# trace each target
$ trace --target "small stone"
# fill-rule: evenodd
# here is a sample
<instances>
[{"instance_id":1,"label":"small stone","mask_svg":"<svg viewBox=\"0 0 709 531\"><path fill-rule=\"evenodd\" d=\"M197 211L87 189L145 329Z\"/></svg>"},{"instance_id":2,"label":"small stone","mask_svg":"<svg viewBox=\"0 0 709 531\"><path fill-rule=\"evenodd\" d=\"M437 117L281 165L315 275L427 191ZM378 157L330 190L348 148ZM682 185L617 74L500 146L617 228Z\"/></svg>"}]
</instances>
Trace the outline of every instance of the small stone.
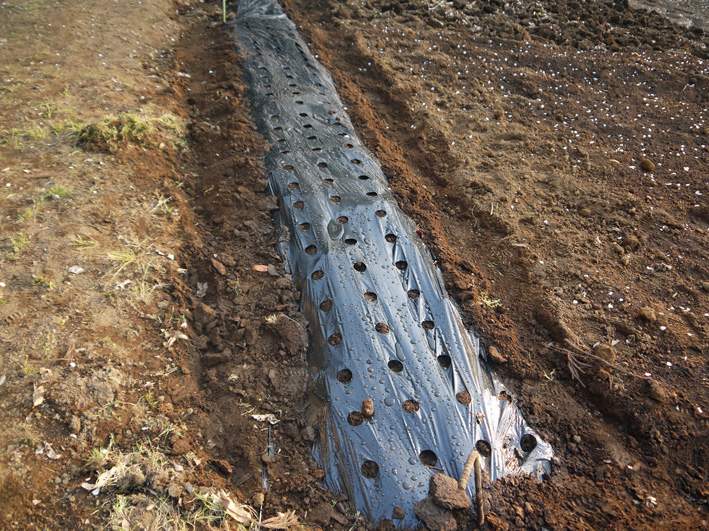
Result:
<instances>
[{"instance_id":1,"label":"small stone","mask_svg":"<svg viewBox=\"0 0 709 531\"><path fill-rule=\"evenodd\" d=\"M331 520L333 512L333 508L330 503L322 502L312 509L309 515L309 520L311 520L317 524L323 527L329 526L330 518Z\"/></svg>"},{"instance_id":2,"label":"small stone","mask_svg":"<svg viewBox=\"0 0 709 531\"><path fill-rule=\"evenodd\" d=\"M495 346L490 346L488 350L488 359L495 364L503 364L507 362L506 356L503 356Z\"/></svg>"},{"instance_id":3,"label":"small stone","mask_svg":"<svg viewBox=\"0 0 709 531\"><path fill-rule=\"evenodd\" d=\"M621 246L616 243L615 243L613 247L615 252L620 255L626 254L625 253L625 249Z\"/></svg>"},{"instance_id":4,"label":"small stone","mask_svg":"<svg viewBox=\"0 0 709 531\"><path fill-rule=\"evenodd\" d=\"M582 438L578 435L574 435L572 438L573 442L577 444L581 443Z\"/></svg>"},{"instance_id":5,"label":"small stone","mask_svg":"<svg viewBox=\"0 0 709 531\"><path fill-rule=\"evenodd\" d=\"M709 282L704 281L700 283L702 288L705 292L709 292Z\"/></svg>"},{"instance_id":6,"label":"small stone","mask_svg":"<svg viewBox=\"0 0 709 531\"><path fill-rule=\"evenodd\" d=\"M372 399L365 399L364 401L363 399L361 411L364 416L365 417L369 417L373 416L375 411L374 407L374 403Z\"/></svg>"},{"instance_id":7,"label":"small stone","mask_svg":"<svg viewBox=\"0 0 709 531\"><path fill-rule=\"evenodd\" d=\"M649 322L655 322L657 318L655 312L651 307L645 306L640 309L639 314L640 317Z\"/></svg>"},{"instance_id":8,"label":"small stone","mask_svg":"<svg viewBox=\"0 0 709 531\"><path fill-rule=\"evenodd\" d=\"M621 257L620 262L625 266L629 265L630 261L630 257L629 255L625 255Z\"/></svg>"},{"instance_id":9,"label":"small stone","mask_svg":"<svg viewBox=\"0 0 709 531\"><path fill-rule=\"evenodd\" d=\"M306 441L311 442L315 440L315 438L316 434L314 429L311 425L307 425L303 432L303 437Z\"/></svg>"},{"instance_id":10,"label":"small stone","mask_svg":"<svg viewBox=\"0 0 709 531\"><path fill-rule=\"evenodd\" d=\"M455 531L457 528L457 523L452 512L439 506L434 503L433 498L430 496L415 504L415 514L425 525L431 531Z\"/></svg>"},{"instance_id":11,"label":"small stone","mask_svg":"<svg viewBox=\"0 0 709 531\"><path fill-rule=\"evenodd\" d=\"M651 381L649 387L649 396L654 400L660 403L664 403L667 398L667 394L665 390L659 383L655 381Z\"/></svg>"},{"instance_id":12,"label":"small stone","mask_svg":"<svg viewBox=\"0 0 709 531\"><path fill-rule=\"evenodd\" d=\"M640 169L646 172L653 172L655 169L655 164L651 161L648 159L643 159L640 163L639 165Z\"/></svg>"},{"instance_id":13,"label":"small stone","mask_svg":"<svg viewBox=\"0 0 709 531\"><path fill-rule=\"evenodd\" d=\"M615 353L613 349L610 345L604 344L602 343L597 346L594 351L595 355L602 359L610 364L615 363L616 359Z\"/></svg>"},{"instance_id":14,"label":"small stone","mask_svg":"<svg viewBox=\"0 0 709 531\"><path fill-rule=\"evenodd\" d=\"M456 510L460 509L465 510L470 508L471 502L466 492L458 488L458 482L454 479L446 475L440 473L436 473L431 477L429 489L429 493L436 504L447 509Z\"/></svg>"},{"instance_id":15,"label":"small stone","mask_svg":"<svg viewBox=\"0 0 709 531\"><path fill-rule=\"evenodd\" d=\"M216 459L214 458L209 460L209 464L213 466L217 471L226 476L230 476L233 472L232 466L227 461L220 459Z\"/></svg>"},{"instance_id":16,"label":"small stone","mask_svg":"<svg viewBox=\"0 0 709 531\"><path fill-rule=\"evenodd\" d=\"M261 507L265 501L265 497L263 493L257 492L253 497L253 503L254 507Z\"/></svg>"},{"instance_id":17,"label":"small stone","mask_svg":"<svg viewBox=\"0 0 709 531\"><path fill-rule=\"evenodd\" d=\"M224 352L220 353L211 353L205 354L202 358L202 363L207 367L211 367L228 362L230 358L228 354Z\"/></svg>"},{"instance_id":18,"label":"small stone","mask_svg":"<svg viewBox=\"0 0 709 531\"><path fill-rule=\"evenodd\" d=\"M178 455L184 455L188 453L192 450L192 447L188 440L183 438L174 438L172 448L173 452Z\"/></svg>"},{"instance_id":19,"label":"small stone","mask_svg":"<svg viewBox=\"0 0 709 531\"><path fill-rule=\"evenodd\" d=\"M631 250L631 251L636 249L639 247L640 243L639 239L634 235L630 234L623 237L622 239L622 243L624 247Z\"/></svg>"},{"instance_id":20,"label":"small stone","mask_svg":"<svg viewBox=\"0 0 709 531\"><path fill-rule=\"evenodd\" d=\"M80 418L73 414L69 422L69 426L70 432L74 434L78 434L80 432L81 428L81 423Z\"/></svg>"},{"instance_id":21,"label":"small stone","mask_svg":"<svg viewBox=\"0 0 709 531\"><path fill-rule=\"evenodd\" d=\"M591 211L587 208L582 208L579 210L579 214L583 217L588 217L591 215Z\"/></svg>"},{"instance_id":22,"label":"small stone","mask_svg":"<svg viewBox=\"0 0 709 531\"><path fill-rule=\"evenodd\" d=\"M400 520L404 519L406 514L404 509L403 508L399 506L395 506L393 510L392 519Z\"/></svg>"}]
</instances>

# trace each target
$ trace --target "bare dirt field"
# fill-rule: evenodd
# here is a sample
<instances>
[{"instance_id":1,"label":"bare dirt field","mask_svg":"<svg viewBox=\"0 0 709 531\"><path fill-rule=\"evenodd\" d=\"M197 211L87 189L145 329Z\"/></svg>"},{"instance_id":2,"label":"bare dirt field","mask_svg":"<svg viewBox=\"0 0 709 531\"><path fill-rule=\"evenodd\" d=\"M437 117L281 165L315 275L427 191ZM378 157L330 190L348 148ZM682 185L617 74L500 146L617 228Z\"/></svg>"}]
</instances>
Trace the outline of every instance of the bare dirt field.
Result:
<instances>
[{"instance_id":1,"label":"bare dirt field","mask_svg":"<svg viewBox=\"0 0 709 531\"><path fill-rule=\"evenodd\" d=\"M265 144L249 117L250 102L231 34L216 3L143 1L133 3L36 1L0 5L0 529L225 529L251 525L348 531L375 528L321 483L323 473L309 454L316 432L305 420L307 324L298 311L298 295L277 254L262 158ZM556 450L553 472L545 482L517 476L485 485L486 529L706 529L709 525L709 237L709 37L615 2L380 1L288 0L284 7L332 74L359 134L381 163L402 208L416 220L471 328L480 334L490 360L516 398L528 421ZM473 518L460 517L460 528L478 528Z\"/></svg>"}]
</instances>

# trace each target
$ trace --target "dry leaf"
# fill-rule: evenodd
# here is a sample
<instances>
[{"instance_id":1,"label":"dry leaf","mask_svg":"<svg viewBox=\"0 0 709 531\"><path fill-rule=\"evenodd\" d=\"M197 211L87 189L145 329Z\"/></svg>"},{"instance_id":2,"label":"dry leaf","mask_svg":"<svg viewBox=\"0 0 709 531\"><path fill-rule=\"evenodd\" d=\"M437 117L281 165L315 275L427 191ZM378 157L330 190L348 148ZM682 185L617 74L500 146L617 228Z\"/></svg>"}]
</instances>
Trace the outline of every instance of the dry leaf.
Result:
<instances>
[{"instance_id":1,"label":"dry leaf","mask_svg":"<svg viewBox=\"0 0 709 531\"><path fill-rule=\"evenodd\" d=\"M275 416L274 414L260 414L262 415L256 414L258 415L251 415L252 418L259 422L267 422L272 425L274 425L280 422Z\"/></svg>"},{"instance_id":2,"label":"dry leaf","mask_svg":"<svg viewBox=\"0 0 709 531\"><path fill-rule=\"evenodd\" d=\"M226 275L226 269L224 265L220 262L214 258L211 258L211 261L216 270L222 275Z\"/></svg>"},{"instance_id":3,"label":"dry leaf","mask_svg":"<svg viewBox=\"0 0 709 531\"><path fill-rule=\"evenodd\" d=\"M245 509L246 506L237 503L232 500L226 492L222 490L219 493L217 500L221 502L227 515L231 516L234 520L243 525L248 526L252 520L252 516L250 512ZM214 494L212 498L215 498Z\"/></svg>"},{"instance_id":4,"label":"dry leaf","mask_svg":"<svg viewBox=\"0 0 709 531\"><path fill-rule=\"evenodd\" d=\"M34 389L34 390L32 398L33 402L33 407L36 407L43 403L44 399L44 388L43 386L39 386Z\"/></svg>"},{"instance_id":5,"label":"dry leaf","mask_svg":"<svg viewBox=\"0 0 709 531\"><path fill-rule=\"evenodd\" d=\"M262 272L264 273L268 272L268 266L266 265L257 264L257 265L252 266L252 269L258 272Z\"/></svg>"},{"instance_id":6,"label":"dry leaf","mask_svg":"<svg viewBox=\"0 0 709 531\"><path fill-rule=\"evenodd\" d=\"M298 519L294 511L289 510L285 513L278 512L276 516L261 522L260 526L272 529L288 529L298 524Z\"/></svg>"},{"instance_id":7,"label":"dry leaf","mask_svg":"<svg viewBox=\"0 0 709 531\"><path fill-rule=\"evenodd\" d=\"M45 442L45 454L49 459L53 460L57 460L61 458L61 454L59 454L52 448L50 444Z\"/></svg>"},{"instance_id":8,"label":"dry leaf","mask_svg":"<svg viewBox=\"0 0 709 531\"><path fill-rule=\"evenodd\" d=\"M128 284L132 283L132 280L128 279L125 280L115 285L114 288L116 290L120 290L125 289Z\"/></svg>"},{"instance_id":9,"label":"dry leaf","mask_svg":"<svg viewBox=\"0 0 709 531\"><path fill-rule=\"evenodd\" d=\"M171 347L178 339L189 340L189 336L178 330L170 329L162 329L164 336L167 340L163 345L167 348Z\"/></svg>"},{"instance_id":10,"label":"dry leaf","mask_svg":"<svg viewBox=\"0 0 709 531\"><path fill-rule=\"evenodd\" d=\"M110 484L114 483L118 477L120 468L118 465L111 468L111 469L100 474L97 479L95 484L91 484L87 482L83 482L80 486L86 490L93 492L91 493L97 492L94 495L98 494L98 490L103 487Z\"/></svg>"},{"instance_id":11,"label":"dry leaf","mask_svg":"<svg viewBox=\"0 0 709 531\"><path fill-rule=\"evenodd\" d=\"M197 282L197 291L196 293L197 297L202 298L206 296L208 289L208 283L206 282L203 283Z\"/></svg>"},{"instance_id":12,"label":"dry leaf","mask_svg":"<svg viewBox=\"0 0 709 531\"><path fill-rule=\"evenodd\" d=\"M76 351L75 341L71 340L67 348L67 350L65 354L65 357L67 360L72 359Z\"/></svg>"}]
</instances>

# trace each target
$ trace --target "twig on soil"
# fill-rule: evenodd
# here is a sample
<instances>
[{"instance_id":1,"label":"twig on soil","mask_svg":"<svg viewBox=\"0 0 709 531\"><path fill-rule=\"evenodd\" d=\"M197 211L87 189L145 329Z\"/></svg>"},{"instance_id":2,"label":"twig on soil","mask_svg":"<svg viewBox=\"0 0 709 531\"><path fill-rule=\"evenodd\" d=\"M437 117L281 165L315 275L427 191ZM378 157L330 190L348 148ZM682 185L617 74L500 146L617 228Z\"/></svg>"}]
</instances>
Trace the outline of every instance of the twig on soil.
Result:
<instances>
[{"instance_id":1,"label":"twig on soil","mask_svg":"<svg viewBox=\"0 0 709 531\"><path fill-rule=\"evenodd\" d=\"M585 385L581 379L579 374L583 374L585 369L591 366L578 360L572 352L566 350L567 360L567 366L573 378L577 380L581 385L585 387Z\"/></svg>"},{"instance_id":2,"label":"twig on soil","mask_svg":"<svg viewBox=\"0 0 709 531\"><path fill-rule=\"evenodd\" d=\"M590 368L590 364L580 361L577 357L594 360L606 365L624 374L647 381L647 377L622 368L586 350L579 347L566 338L563 341L568 348L561 347L551 343L547 345L547 348L567 356L567 363L569 370L574 378L584 385L580 378L580 374L584 374L584 369Z\"/></svg>"},{"instance_id":3,"label":"twig on soil","mask_svg":"<svg viewBox=\"0 0 709 531\"><path fill-rule=\"evenodd\" d=\"M478 523L481 527L484 523L485 519L483 504L481 459L479 453L474 449L467 459L462 471L458 486L460 490L465 490L472 471L474 470L475 492L475 503Z\"/></svg>"}]
</instances>

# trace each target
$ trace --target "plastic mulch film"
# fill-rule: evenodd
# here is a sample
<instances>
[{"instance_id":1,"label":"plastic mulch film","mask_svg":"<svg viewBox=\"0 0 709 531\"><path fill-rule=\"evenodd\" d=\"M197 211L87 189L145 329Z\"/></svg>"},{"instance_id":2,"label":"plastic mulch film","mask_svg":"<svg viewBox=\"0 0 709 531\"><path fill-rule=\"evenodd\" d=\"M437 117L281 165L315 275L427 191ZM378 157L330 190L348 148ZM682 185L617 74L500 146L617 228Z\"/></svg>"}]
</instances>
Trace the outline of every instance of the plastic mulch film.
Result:
<instances>
[{"instance_id":1,"label":"plastic mulch film","mask_svg":"<svg viewBox=\"0 0 709 531\"><path fill-rule=\"evenodd\" d=\"M354 506L372 520L391 519L395 505L405 509L404 527L415 526L414 504L427 496L430 476L439 471L458 479L468 454L477 447L483 457L483 467L492 480L508 474L528 473L539 477L550 471L551 447L531 430L481 357L478 340L466 331L456 307L447 294L431 254L416 234L414 224L397 206L380 167L356 135L329 75L311 54L292 23L274 0L241 0L235 30L253 100L254 115L260 130L272 144L265 158L272 193L280 200L276 220L282 235L279 248L302 293L301 307L310 324L311 340L308 357L310 381L310 412L320 428L313 454L324 469L327 487L346 493ZM373 415L362 406L366 399L373 400ZM474 486L471 480L467 493L474 499Z\"/></svg>"}]
</instances>

